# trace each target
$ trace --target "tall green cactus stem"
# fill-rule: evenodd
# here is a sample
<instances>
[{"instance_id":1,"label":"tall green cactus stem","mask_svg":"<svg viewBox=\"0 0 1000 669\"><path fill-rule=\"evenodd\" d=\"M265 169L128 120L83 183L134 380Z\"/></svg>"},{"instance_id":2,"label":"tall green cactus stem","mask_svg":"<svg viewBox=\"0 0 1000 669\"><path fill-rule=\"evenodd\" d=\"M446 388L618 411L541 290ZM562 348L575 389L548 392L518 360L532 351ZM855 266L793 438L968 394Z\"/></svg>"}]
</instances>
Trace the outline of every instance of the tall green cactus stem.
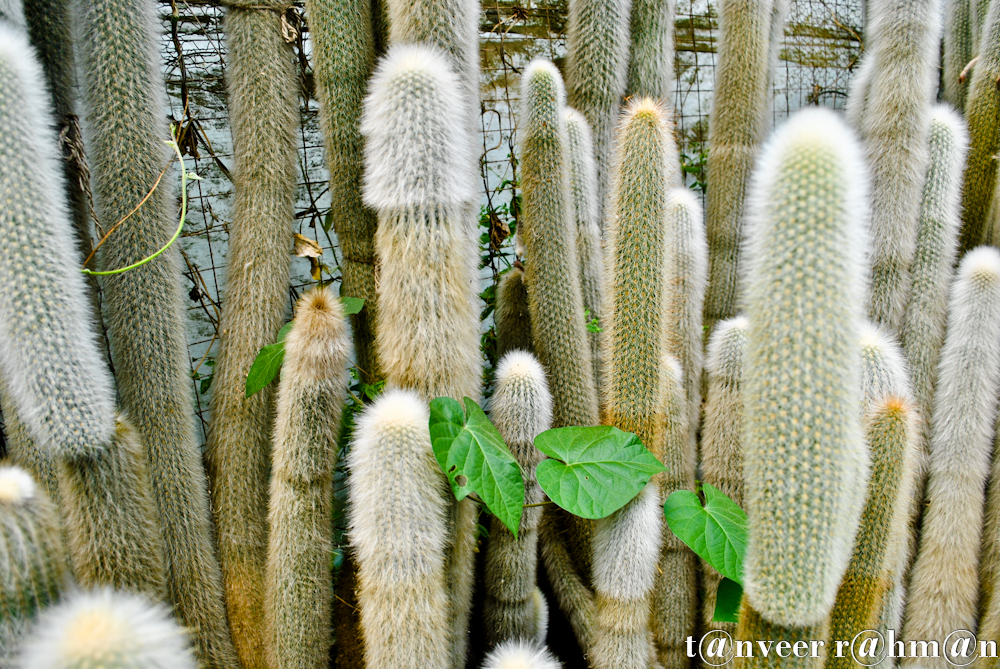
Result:
<instances>
[{"instance_id":1,"label":"tall green cactus stem","mask_svg":"<svg viewBox=\"0 0 1000 669\"><path fill-rule=\"evenodd\" d=\"M73 571L81 587L90 588L105 585L144 594L155 600L165 600L167 595L165 556L147 464L147 454L137 432L123 417L119 415L113 440L101 451L82 457L61 457L58 471L61 512Z\"/></svg>"},{"instance_id":2,"label":"tall green cactus stem","mask_svg":"<svg viewBox=\"0 0 1000 669\"><path fill-rule=\"evenodd\" d=\"M686 650L686 638L694 634L697 624L698 588L697 557L673 532L665 532L656 569L656 582L652 597L652 616L651 625L656 643L658 663L665 669L686 669L690 663ZM668 470L658 478L661 501L677 490L694 491L697 458L695 441L691 440L688 428L688 407L684 393L682 368L678 361L668 354L661 360L660 401L664 409L658 429L663 432L659 440L660 451L653 451Z\"/></svg>"},{"instance_id":3,"label":"tall green cactus stem","mask_svg":"<svg viewBox=\"0 0 1000 669\"><path fill-rule=\"evenodd\" d=\"M970 0L970 11L971 53L973 57L978 56L980 53L985 24L988 19L988 10L992 0Z\"/></svg>"},{"instance_id":4,"label":"tall green cactus stem","mask_svg":"<svg viewBox=\"0 0 1000 669\"><path fill-rule=\"evenodd\" d=\"M592 132L597 181L597 189L594 196L597 202L597 219L602 229L605 223L605 199L609 190L613 140L622 99L628 80L630 40L630 19L632 0L571 0L569 4L566 71L568 103L586 118Z\"/></svg>"},{"instance_id":5,"label":"tall green cactus stem","mask_svg":"<svg viewBox=\"0 0 1000 669\"><path fill-rule=\"evenodd\" d=\"M527 286L535 351L549 378L554 402L553 426L594 425L598 423L596 391L590 349L587 343L576 241L576 227L573 223L567 134L563 113L564 95L561 77L555 66L545 60L535 60L523 71L520 119L522 209L520 229L527 256L524 279Z\"/></svg>"},{"instance_id":6,"label":"tall green cactus stem","mask_svg":"<svg viewBox=\"0 0 1000 669\"><path fill-rule=\"evenodd\" d=\"M674 90L674 40L676 0L632 0L630 15L631 46L625 94L630 97L649 97L667 104L672 102Z\"/></svg>"},{"instance_id":7,"label":"tall green cactus stem","mask_svg":"<svg viewBox=\"0 0 1000 669\"><path fill-rule=\"evenodd\" d=\"M1000 92L995 84L1000 75L1000 0L991 2L983 30L983 47L978 54L978 60L973 70L966 103L965 114L969 135L969 149L962 182L962 227L960 233L960 250L964 252L986 241L988 212L993 193L997 170L995 156L1000 150Z\"/></svg>"},{"instance_id":8,"label":"tall green cactus stem","mask_svg":"<svg viewBox=\"0 0 1000 669\"><path fill-rule=\"evenodd\" d=\"M604 319L603 355L606 374L603 405L604 423L634 433L660 460L679 460L673 450L687 445L666 441L664 379L672 370L662 365L669 333L669 309L673 303L673 256L668 250L670 211L668 207L669 163L673 156L668 116L661 104L645 97L628 106L617 131L606 242L608 303ZM659 560L662 517L658 514L648 518L647 504L657 505L660 493L658 480L642 497L597 523L594 545L594 579L597 601L592 659L595 667L647 667L652 643L650 626L651 598ZM608 561L614 551L628 558L618 562L620 572L611 577ZM686 403L681 399L679 414L686 418ZM605 543L612 539L621 542L617 550ZM686 435L686 419L680 434Z\"/></svg>"},{"instance_id":9,"label":"tall green cactus stem","mask_svg":"<svg viewBox=\"0 0 1000 669\"><path fill-rule=\"evenodd\" d=\"M395 45L380 63L372 80L362 119L362 131L366 138L365 202L379 213L376 249L380 261L378 355L390 385L416 390L426 401L439 396L480 398L481 364L476 287L479 254L467 220L474 197L472 174L468 168L470 138L460 117L462 84L443 50L421 45ZM448 564L452 662L455 667L464 666L472 595L476 509L471 499L451 503Z\"/></svg>"},{"instance_id":10,"label":"tall green cactus stem","mask_svg":"<svg viewBox=\"0 0 1000 669\"><path fill-rule=\"evenodd\" d=\"M701 206L691 189L682 186L672 189L667 195L667 244L670 273L667 277L669 298L667 327L668 331L667 349L681 364L683 392L687 407L686 423L692 450L696 447L701 411L701 396L704 341L702 325L703 305L707 280L708 251Z\"/></svg>"},{"instance_id":11,"label":"tall green cactus stem","mask_svg":"<svg viewBox=\"0 0 1000 669\"><path fill-rule=\"evenodd\" d=\"M49 497L54 503L58 504L58 481L56 473L57 464L55 455L50 449L40 448L17 413L16 404L7 389L6 382L0 379L0 407L2 407L3 435L6 449L12 463L27 470L45 489Z\"/></svg>"},{"instance_id":12,"label":"tall green cactus stem","mask_svg":"<svg viewBox=\"0 0 1000 669\"><path fill-rule=\"evenodd\" d=\"M561 669L562 665L544 646L519 639L513 639L503 643L487 655L481 669Z\"/></svg>"},{"instance_id":13,"label":"tall green cactus stem","mask_svg":"<svg viewBox=\"0 0 1000 669\"><path fill-rule=\"evenodd\" d=\"M774 87L774 81L779 63L780 54L785 34L785 25L791 2L790 0L772 0L770 11L769 55L767 92L767 102L761 110L763 117L764 136L769 135L773 128L774 113L773 104L774 97L771 93Z\"/></svg>"},{"instance_id":14,"label":"tall green cactus stem","mask_svg":"<svg viewBox=\"0 0 1000 669\"><path fill-rule=\"evenodd\" d=\"M427 425L429 417L426 401L411 391L389 389L358 418L348 462L350 473L350 538L357 560L361 632L365 647L365 665L370 669L445 669L452 666L446 556L449 539L449 489L432 451Z\"/></svg>"},{"instance_id":15,"label":"tall green cactus stem","mask_svg":"<svg viewBox=\"0 0 1000 669\"><path fill-rule=\"evenodd\" d=\"M650 624L651 603L661 542L663 519L657 482L650 482L633 500L606 518L597 521L593 541L593 579L596 601L592 646L588 656L590 665L597 669L647 669L655 652Z\"/></svg>"},{"instance_id":16,"label":"tall green cactus stem","mask_svg":"<svg viewBox=\"0 0 1000 669\"><path fill-rule=\"evenodd\" d=\"M922 190L928 163L927 139L930 121L930 109L936 90L941 11L936 0L885 0L874 4L870 31L873 35L872 71L864 114L861 119L860 134L863 139L871 172L871 290L869 310L872 319L896 334L901 327L911 284L910 267L914 259Z\"/></svg>"},{"instance_id":17,"label":"tall green cactus stem","mask_svg":"<svg viewBox=\"0 0 1000 669\"><path fill-rule=\"evenodd\" d=\"M946 0L944 10L944 40L942 86L942 96L944 101L949 103L956 109L960 111L964 110L968 87L967 82L960 81L960 75L973 57L973 46L971 6L977 0Z\"/></svg>"},{"instance_id":18,"label":"tall green cactus stem","mask_svg":"<svg viewBox=\"0 0 1000 669\"><path fill-rule=\"evenodd\" d=\"M867 199L864 162L851 130L830 110L810 109L797 113L772 136L755 173L749 214L747 308L750 318L746 360L745 501L750 523L743 582L751 606L776 626L817 625L828 616L849 560L867 486L867 458L857 401L862 366L858 336L863 317Z\"/></svg>"},{"instance_id":19,"label":"tall green cactus stem","mask_svg":"<svg viewBox=\"0 0 1000 669\"><path fill-rule=\"evenodd\" d=\"M900 338L909 364L913 394L920 414L924 418L920 429L924 458L930 455L930 421L940 350L944 342L948 303L948 291L952 281L957 249L959 225L959 192L967 142L964 120L944 104L933 107L928 139L930 158L924 188L917 239L917 249L911 269L913 281Z\"/></svg>"},{"instance_id":20,"label":"tall green cactus stem","mask_svg":"<svg viewBox=\"0 0 1000 669\"><path fill-rule=\"evenodd\" d=\"M733 660L733 669L823 669L831 651L826 642L830 638L830 626L828 617L816 625L804 626L784 626L769 622L747 602L744 596L736 632L733 636L736 643L751 644L753 652L749 654L745 650ZM780 642L786 642L791 649L798 647L801 651L782 658L775 652ZM771 641L771 651L765 656L758 646L758 641L765 645Z\"/></svg>"},{"instance_id":21,"label":"tall green cactus stem","mask_svg":"<svg viewBox=\"0 0 1000 669\"><path fill-rule=\"evenodd\" d=\"M907 552L910 530L911 503L916 476L918 472L917 415L912 403L898 396L885 395L871 405L866 418L866 434L872 461L871 477L864 509L851 560L839 588L831 617L831 639L853 639L863 631L879 628L885 601L892 592L899 564L905 569L905 559L901 561L896 557ZM856 665L855 659L848 654L831 655L826 667L846 669Z\"/></svg>"},{"instance_id":22,"label":"tall green cactus stem","mask_svg":"<svg viewBox=\"0 0 1000 669\"><path fill-rule=\"evenodd\" d=\"M8 667L26 632L37 617L40 611L58 601L69 577L58 515L51 501L26 471L18 467L0 466L0 613L0 663Z\"/></svg>"},{"instance_id":23,"label":"tall green cactus stem","mask_svg":"<svg viewBox=\"0 0 1000 669\"><path fill-rule=\"evenodd\" d=\"M524 283L524 268L520 262L516 262L501 278L497 287L496 304L494 315L497 343L497 355L501 357L514 350L533 351L527 289Z\"/></svg>"},{"instance_id":24,"label":"tall green cactus stem","mask_svg":"<svg viewBox=\"0 0 1000 669\"><path fill-rule=\"evenodd\" d=\"M994 446L990 479L987 491L982 542L980 572L981 591L979 609L984 615L981 625L985 625L992 612L992 616L996 616L997 605L995 600L1000 599L997 595L997 589L1000 585L1000 474L1000 453L996 449L998 431L994 427ZM982 636L981 638L996 638L996 627L991 636ZM990 631L983 628L983 632Z\"/></svg>"},{"instance_id":25,"label":"tall green cactus stem","mask_svg":"<svg viewBox=\"0 0 1000 669\"><path fill-rule=\"evenodd\" d=\"M341 300L323 287L307 293L297 305L294 324L285 341L285 353L277 401L272 474L270 487L269 538L265 599L265 616L268 633L268 663L274 669L326 667L329 660L333 590L331 575L333 516L333 482L340 417L349 381L350 336Z\"/></svg>"},{"instance_id":26,"label":"tall green cactus stem","mask_svg":"<svg viewBox=\"0 0 1000 669\"><path fill-rule=\"evenodd\" d=\"M196 656L210 668L233 669L236 665L224 611L221 577L212 541L212 528L202 455L195 435L179 251L176 244L151 262L133 270L105 278L102 283L105 317L122 410L135 425L149 461L149 474L163 538L169 600L181 624L195 631ZM109 226L122 219L147 195L170 159L163 76L158 63L159 24L155 6L137 0L96 0L78 5L78 49L87 112L88 144L98 217ZM161 249L177 228L173 191L162 180L142 206L111 234L101 248L98 263L103 270L122 268ZM230 270L242 266L231 245L228 258ZM224 386L217 371L212 398ZM231 59L227 77L231 81L237 72ZM264 281L256 279L253 290L259 296Z\"/></svg>"},{"instance_id":27,"label":"tall green cactus stem","mask_svg":"<svg viewBox=\"0 0 1000 669\"><path fill-rule=\"evenodd\" d=\"M743 460L743 434L745 415L743 391L748 322L746 317L741 316L717 323L709 339L705 366L708 381L701 446L701 467L703 480L719 489L743 508L744 501ZM705 562L701 562L704 585L703 624L706 630L721 629L731 634L736 631L735 623L713 623L717 589L722 576Z\"/></svg>"},{"instance_id":28,"label":"tall green cactus stem","mask_svg":"<svg viewBox=\"0 0 1000 669\"><path fill-rule=\"evenodd\" d=\"M845 105L845 118L850 126L856 131L860 133L874 69L872 51L870 50L863 53L858 67L849 85L848 96Z\"/></svg>"},{"instance_id":29,"label":"tall green cactus stem","mask_svg":"<svg viewBox=\"0 0 1000 669\"><path fill-rule=\"evenodd\" d=\"M884 329L866 321L861 325L859 340L862 353L861 396L862 408L865 413L870 413L874 405L882 402L887 396L895 396L909 404L912 400L906 360L901 349L892 336ZM916 413L912 407L906 410L911 413Z\"/></svg>"},{"instance_id":30,"label":"tall green cactus stem","mask_svg":"<svg viewBox=\"0 0 1000 669\"><path fill-rule=\"evenodd\" d=\"M771 123L766 118L770 95L770 41L773 0L724 0L720 5L720 33L716 71L715 94L709 120L709 152L707 166L707 180L711 185L706 195L706 229L709 252L709 281L704 304L704 322L710 332L716 321L736 316L738 285L743 271L740 258L744 224L744 204L747 186L759 148Z\"/></svg>"},{"instance_id":31,"label":"tall green cactus stem","mask_svg":"<svg viewBox=\"0 0 1000 669\"><path fill-rule=\"evenodd\" d=\"M570 552L568 544L560 534L562 530L559 515L544 513L540 521L539 530L540 557L560 608L566 615L581 649L586 653L593 643L594 594L582 577L573 556Z\"/></svg>"},{"instance_id":32,"label":"tall green cactus stem","mask_svg":"<svg viewBox=\"0 0 1000 669\"><path fill-rule=\"evenodd\" d=\"M0 218L0 280L6 288L0 296L0 366L16 411L40 447L74 456L89 455L107 443L113 432L114 391L112 381L97 346L94 326L87 308L87 287L77 268L81 261L73 244L73 232L63 196L63 178L42 73L23 33L0 21L0 121L11 130L0 139L0 197L5 202Z\"/></svg>"},{"instance_id":33,"label":"tall green cactus stem","mask_svg":"<svg viewBox=\"0 0 1000 669\"><path fill-rule=\"evenodd\" d=\"M186 632L172 617L168 608L133 594L116 592L106 588L92 592L78 593L46 611L28 639L18 665L19 669L79 669L83 667L99 667L103 669L193 669L197 667Z\"/></svg>"},{"instance_id":34,"label":"tall green cactus stem","mask_svg":"<svg viewBox=\"0 0 1000 669\"><path fill-rule=\"evenodd\" d=\"M981 247L964 256L952 285L946 339L941 352L932 421L931 454L920 545L911 573L903 636L907 639L936 640L941 644L951 631L961 629L975 630L978 616L980 548L984 516L984 490L989 476L993 432L1000 386L1000 342L994 334L1000 329L1000 253L990 247ZM919 659L921 666L947 667L945 659ZM914 664L909 658L902 665Z\"/></svg>"},{"instance_id":35,"label":"tall green cactus stem","mask_svg":"<svg viewBox=\"0 0 1000 669\"><path fill-rule=\"evenodd\" d=\"M589 319L597 319L600 324L604 306L603 290L604 278L604 261L600 227L598 219L597 178L593 155L593 145L589 125L581 113L567 107L564 112L571 177L570 182L576 231L577 260L581 283L581 290L584 308L589 314ZM600 348L600 332L588 332L587 336L590 342L595 384L599 390L602 383Z\"/></svg>"},{"instance_id":36,"label":"tall green cactus stem","mask_svg":"<svg viewBox=\"0 0 1000 669\"><path fill-rule=\"evenodd\" d=\"M467 147L469 162L467 166L473 178L478 172L478 153L471 138L478 136L481 129L479 118L481 112L479 72L480 62L478 25L480 13L480 0L379 0L385 2L388 14L389 34L391 44L422 43L437 46L447 53L458 76L458 88L455 103L465 109L468 116L468 129L470 140ZM474 227L475 215L467 223Z\"/></svg>"},{"instance_id":37,"label":"tall green cactus stem","mask_svg":"<svg viewBox=\"0 0 1000 669\"><path fill-rule=\"evenodd\" d=\"M246 376L262 346L272 343L286 317L296 173L295 133L299 123L298 82L292 49L283 36L282 17L286 4L277 0L237 0L228 4L225 22L229 60L226 74L235 161L233 210L220 331L220 345L211 396L212 421L206 445L228 616L237 652L244 669L264 669L266 641L263 616L264 580L267 546L267 498L273 416L273 397L271 387L245 397Z\"/></svg>"},{"instance_id":38,"label":"tall green cactus stem","mask_svg":"<svg viewBox=\"0 0 1000 669\"><path fill-rule=\"evenodd\" d=\"M485 580L486 596L483 612L487 642L492 646L511 639L544 639L545 629L539 629L538 600L536 585L538 542L538 525L542 511L540 507L528 507L523 510L518 533L516 537L500 522L491 521L489 541L485 561ZM534 437L551 427L552 402L542 367L529 352L515 351L503 357L497 367L496 388L491 400L491 420L518 461L525 480L525 504L540 504L545 497L535 478L535 468L542 457L534 446Z\"/></svg>"},{"instance_id":39,"label":"tall green cactus stem","mask_svg":"<svg viewBox=\"0 0 1000 669\"><path fill-rule=\"evenodd\" d=\"M327 0L309 0L306 5L308 13L315 87L320 104L320 120L324 138L326 162L330 174L331 216L341 252L341 295L365 299L363 310L352 317L357 366L370 384L381 378L374 339L377 308L374 236L377 224L376 213L363 204L361 196L363 153L363 140L360 130L360 115L368 81L374 66L375 56L372 0L353 0L346 2Z\"/></svg>"}]
</instances>

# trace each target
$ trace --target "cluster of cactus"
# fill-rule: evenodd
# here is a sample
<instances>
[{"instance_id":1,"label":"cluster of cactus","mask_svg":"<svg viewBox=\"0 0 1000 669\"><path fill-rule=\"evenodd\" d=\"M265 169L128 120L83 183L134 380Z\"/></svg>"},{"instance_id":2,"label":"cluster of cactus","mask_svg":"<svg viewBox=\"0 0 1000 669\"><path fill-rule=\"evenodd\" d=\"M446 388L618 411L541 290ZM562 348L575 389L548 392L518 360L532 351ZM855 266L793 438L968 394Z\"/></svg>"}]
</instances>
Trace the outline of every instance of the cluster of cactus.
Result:
<instances>
[{"instance_id":1,"label":"cluster of cactus","mask_svg":"<svg viewBox=\"0 0 1000 669\"><path fill-rule=\"evenodd\" d=\"M341 287L313 287L294 306L278 382L250 394L246 378L262 346L273 345L287 316L299 115L293 11L277 0L226 1L227 82L234 147L233 217L204 463L196 441L186 348L171 162L154 5L134 0L0 2L0 395L8 462L0 463L0 665L19 667L290 669L336 667L461 669L475 662L488 669L691 669L690 641L700 630L725 632L737 640L807 643L808 654L737 655L735 665L850 668L855 659L832 644L873 630L897 639L939 643L961 628L997 642L1000 617L1000 250L1000 201L995 155L1000 147L1000 0L919 0L889 0L872 6L867 47L843 117L832 110L801 110L772 132L769 96L789 5L785 0L724 0L720 6L718 66L710 124L706 210L685 182L673 130L673 0L569 0L566 71L541 58L519 71L517 256L496 285L496 374L484 374L476 219L479 113L478 3L473 0L306 0L313 73L331 182L331 216L342 254ZM630 432L666 467L612 513L591 521L549 504L538 437L551 428L600 426ZM484 516L476 496L458 497L430 427L438 398L483 403L525 486L519 525ZM664 522L664 502L699 493L698 475L747 511L745 547L738 623L715 620L724 576ZM78 61L96 221L90 221L74 166L63 163L55 129L72 125L74 53ZM347 545L336 546L335 480L347 471ZM91 224L108 233L96 251L99 285L78 271L91 248ZM935 56L944 40L943 105L935 105ZM377 398L353 394L351 364L366 391L386 385ZM906 658L901 663L943 667L945 659ZM349 319L340 297L365 300Z\"/></svg>"}]
</instances>

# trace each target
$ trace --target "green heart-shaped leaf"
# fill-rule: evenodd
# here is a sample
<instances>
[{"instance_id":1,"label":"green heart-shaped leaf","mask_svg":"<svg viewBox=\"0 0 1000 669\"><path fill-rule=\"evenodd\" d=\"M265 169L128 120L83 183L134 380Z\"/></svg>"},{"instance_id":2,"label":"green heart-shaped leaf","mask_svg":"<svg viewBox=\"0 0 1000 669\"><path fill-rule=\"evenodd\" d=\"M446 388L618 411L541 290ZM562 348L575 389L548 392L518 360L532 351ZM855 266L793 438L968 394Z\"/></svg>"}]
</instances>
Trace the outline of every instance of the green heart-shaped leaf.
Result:
<instances>
[{"instance_id":1,"label":"green heart-shaped leaf","mask_svg":"<svg viewBox=\"0 0 1000 669\"><path fill-rule=\"evenodd\" d=\"M345 315L351 315L359 313L364 306L365 300L361 298L342 296L341 300L343 304Z\"/></svg>"},{"instance_id":2,"label":"green heart-shaped leaf","mask_svg":"<svg viewBox=\"0 0 1000 669\"><path fill-rule=\"evenodd\" d=\"M283 326L279 332L275 343L263 346L255 359L247 376L244 396L248 398L271 383L280 369L285 353L284 340L293 325L293 321Z\"/></svg>"},{"instance_id":3,"label":"green heart-shaped leaf","mask_svg":"<svg viewBox=\"0 0 1000 669\"><path fill-rule=\"evenodd\" d=\"M695 493L684 490L673 492L663 506L669 528L675 535L722 575L742 586L743 560L745 555L747 538L747 516L743 510L718 489L706 483L703 487L705 502L704 507Z\"/></svg>"},{"instance_id":4,"label":"green heart-shaped leaf","mask_svg":"<svg viewBox=\"0 0 1000 669\"><path fill-rule=\"evenodd\" d=\"M464 398L465 410L452 398L440 397L431 401L429 426L433 450L438 463L447 476L454 494L459 501L475 491L490 511L517 537L524 501L524 484L518 463L506 446L501 436L478 405L472 399Z\"/></svg>"},{"instance_id":5,"label":"green heart-shaped leaf","mask_svg":"<svg viewBox=\"0 0 1000 669\"><path fill-rule=\"evenodd\" d=\"M713 622L731 622L735 623L739 622L739 613L743 592L742 586L738 583L724 577L720 582L717 589L716 603L713 615Z\"/></svg>"},{"instance_id":6,"label":"green heart-shaped leaf","mask_svg":"<svg viewBox=\"0 0 1000 669\"><path fill-rule=\"evenodd\" d=\"M548 430L538 435L534 443L537 449L550 457L538 464L536 475L539 485L554 503L578 516L590 519L606 517L623 506L636 496L652 476L667 469L643 445L636 435L608 426L592 427L567 427Z\"/></svg>"}]
</instances>

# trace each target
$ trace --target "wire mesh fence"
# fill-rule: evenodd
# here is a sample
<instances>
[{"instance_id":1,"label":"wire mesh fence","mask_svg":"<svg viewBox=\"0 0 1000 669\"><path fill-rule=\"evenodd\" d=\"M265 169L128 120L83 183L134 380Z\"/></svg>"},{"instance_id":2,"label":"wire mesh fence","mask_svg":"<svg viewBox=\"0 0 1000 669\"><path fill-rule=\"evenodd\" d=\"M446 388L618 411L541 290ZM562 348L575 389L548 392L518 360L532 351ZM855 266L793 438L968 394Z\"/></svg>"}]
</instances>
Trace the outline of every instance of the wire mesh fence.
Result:
<instances>
[{"instance_id":1,"label":"wire mesh fence","mask_svg":"<svg viewBox=\"0 0 1000 669\"><path fill-rule=\"evenodd\" d=\"M185 265L192 381L202 438L206 424L221 306L220 288L224 285L233 167L225 90L226 49L223 28L224 9L218 0L158 0L164 32L160 47L173 119L180 129L179 142L189 164L203 179L190 185L188 224L180 243ZM513 261L517 206L517 110L520 72L534 56L543 56L562 66L566 52L567 0L543 1L484 0L480 22L482 80L481 242L483 251L484 351L489 359L492 298L498 276ZM814 104L840 108L844 104L851 75L862 53L863 9L861 0L792 0L773 88L775 123L802 106ZM312 90L308 20L300 4L295 10L297 34L293 45L301 81L301 123L298 136L299 179L295 208L296 247L301 255L293 260L290 306L306 286L321 281L337 283L340 276L338 243L326 217L330 206L316 99ZM717 4L711 0L678 0L675 37L676 133L690 186L704 192L703 170L707 154L708 116L712 99L718 19Z\"/></svg>"}]
</instances>

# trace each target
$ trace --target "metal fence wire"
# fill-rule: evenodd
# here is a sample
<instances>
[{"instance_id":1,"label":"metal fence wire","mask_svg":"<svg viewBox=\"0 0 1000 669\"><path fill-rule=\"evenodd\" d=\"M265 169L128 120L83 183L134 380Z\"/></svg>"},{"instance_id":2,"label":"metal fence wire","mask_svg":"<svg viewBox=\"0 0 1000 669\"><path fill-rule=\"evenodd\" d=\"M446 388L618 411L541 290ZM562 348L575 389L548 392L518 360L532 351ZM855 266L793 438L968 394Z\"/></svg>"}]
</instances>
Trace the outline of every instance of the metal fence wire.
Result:
<instances>
[{"instance_id":1,"label":"metal fence wire","mask_svg":"<svg viewBox=\"0 0 1000 669\"><path fill-rule=\"evenodd\" d=\"M220 289L224 284L232 187L232 147L225 90L226 48L222 27L224 10L217 0L159 0L163 36L160 47L172 118L181 127L181 145L188 166L204 178L189 185L189 221L180 243L185 265L185 288L188 293L188 332L192 382L202 440L205 430L221 307ZM517 172L516 149L519 74L534 56L545 56L561 66L566 53L567 0L547 2L484 0L480 22L482 104L481 223L483 230L484 350L489 359L492 294L498 274L511 264L514 251L510 226L516 219ZM792 0L773 89L773 104L775 123L802 106L813 104L841 108L862 49L863 8L861 0ZM713 89L718 13L714 0L677 0L676 31L676 133L689 184L702 192L709 113ZM298 153L300 171L295 208L295 232L315 242L323 250L320 258L297 257L293 260L290 305L313 281L311 269L319 265L324 280L339 281L339 252L334 232L324 227L329 201L317 102L312 90L308 17L300 3L301 31L294 45L302 83Z\"/></svg>"}]
</instances>

